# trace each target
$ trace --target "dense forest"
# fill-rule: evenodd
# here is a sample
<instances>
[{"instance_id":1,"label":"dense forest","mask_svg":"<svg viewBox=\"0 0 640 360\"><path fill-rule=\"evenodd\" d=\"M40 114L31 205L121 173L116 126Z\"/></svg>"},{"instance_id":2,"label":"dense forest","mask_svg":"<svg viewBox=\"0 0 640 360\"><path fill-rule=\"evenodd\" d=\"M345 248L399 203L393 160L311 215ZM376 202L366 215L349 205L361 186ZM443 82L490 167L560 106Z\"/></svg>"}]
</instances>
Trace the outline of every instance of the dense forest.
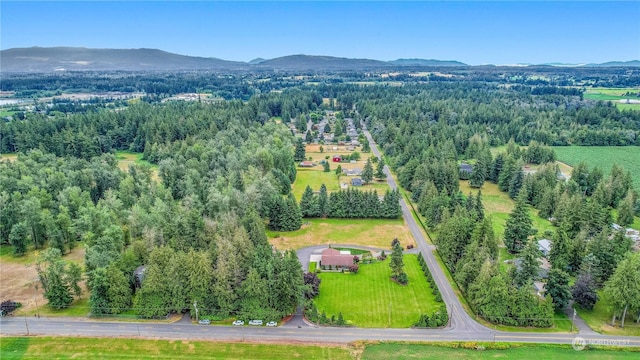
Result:
<instances>
[{"instance_id":1,"label":"dense forest","mask_svg":"<svg viewBox=\"0 0 640 360\"><path fill-rule=\"evenodd\" d=\"M296 176L291 132L285 127L265 120L277 114L270 110L283 108L282 100L296 98L275 95L252 99L251 105L234 102L217 104L175 103L160 105L141 104L119 112L104 111L61 118L45 118L36 114L22 121L13 121L8 124L24 142L17 162L0 162L0 242L12 244L17 255L30 248L50 248L42 254L39 269L46 296L53 307L65 307L71 303L78 271L61 263L60 257L80 241L86 246L86 274L90 291L91 313L96 314L119 313L133 308L138 315L153 317L192 308L197 303L200 314L220 317L239 315L249 318L276 319L294 311L302 295L302 270L295 253L273 249L267 242L264 219L275 218ZM158 164L160 183L152 180L150 167L134 165L125 173L118 169L113 149L143 150L148 160ZM296 102L302 107L291 109L301 113L315 107L309 95ZM140 288L134 292L134 270L141 265L146 266ZM103 144L96 146L96 136Z\"/></svg>"},{"instance_id":2,"label":"dense forest","mask_svg":"<svg viewBox=\"0 0 640 360\"><path fill-rule=\"evenodd\" d=\"M629 174L617 166L608 174L582 164L575 167L569 181L561 178L550 145L640 145L640 111L621 111L609 103L585 100L578 88L559 87L584 82L612 85L638 80L634 76L605 69L591 80L577 69L559 73L538 69L552 80L535 80L530 72L458 69L452 78L433 75L408 79L401 87L375 81L367 87L347 82L371 80L368 74L350 73L325 76L306 81L283 75L259 82L266 74L220 76L212 74L96 74L38 77L16 74L2 83L3 91L58 91L67 88L108 91L144 91L142 101L114 109L97 106L78 111L60 107L55 111L33 111L0 123L0 153L20 153L16 162L0 162L0 243L12 244L17 255L31 248L44 249L37 268L51 306L68 307L77 291L78 269L61 261L61 256L82 241L86 247L86 269L92 314L120 313L130 309L147 318L197 307L202 315L274 319L293 311L300 302L304 287L301 267L294 253L275 250L266 241L265 226L279 232L298 229L304 217L398 217L398 192L388 192L381 201L376 194L350 190L317 195L309 188L298 205L290 191L296 172L293 134L278 119L304 125L319 108L333 108L365 124L385 153L385 159L436 235L437 249L476 313L495 323L526 326L551 326L554 309L561 310L571 298L585 307L593 306L595 289L604 288L618 313L640 310L640 306L617 295L613 283L619 263L627 266L630 241L610 228L613 221L627 226L640 208ZM537 267L536 233L531 224L530 207L557 226L551 237L554 243L546 299L540 299L531 290ZM492 220L484 215L481 187L491 181L517 202L508 220L503 240L493 231ZM117 169L116 149L144 153L144 159L158 166L159 182L153 180L150 167L135 165L125 173ZM228 100L215 103L159 102L169 94L205 90ZM508 251L521 259L521 265L504 272L498 264L498 249L501 239ZM459 180L467 178L477 194L461 194ZM536 164L537 173L524 174L523 164ZM134 270L144 264L144 276L136 282ZM472 172L459 171L462 160L472 166ZM570 276L577 276L575 288L568 287ZM388 80L404 81L399 75Z\"/></svg>"}]
</instances>

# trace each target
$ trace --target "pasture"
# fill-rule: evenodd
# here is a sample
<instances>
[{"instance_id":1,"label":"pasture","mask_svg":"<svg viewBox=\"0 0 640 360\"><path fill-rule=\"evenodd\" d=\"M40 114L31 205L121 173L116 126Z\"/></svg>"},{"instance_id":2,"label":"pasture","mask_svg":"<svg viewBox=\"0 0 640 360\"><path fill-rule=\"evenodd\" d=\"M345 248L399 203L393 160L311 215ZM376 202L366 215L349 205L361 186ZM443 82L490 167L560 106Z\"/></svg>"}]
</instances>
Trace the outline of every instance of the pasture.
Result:
<instances>
[{"instance_id":1,"label":"pasture","mask_svg":"<svg viewBox=\"0 0 640 360\"><path fill-rule=\"evenodd\" d=\"M475 342L464 343L420 344L380 343L367 345L361 358L366 360L421 359L437 359L441 360L456 359L470 359L474 360L487 359L552 359L556 360L571 359L633 359L638 357L638 352L597 349L599 350L588 349L578 352L569 345L527 344L483 344Z\"/></svg>"},{"instance_id":2,"label":"pasture","mask_svg":"<svg viewBox=\"0 0 640 360\"><path fill-rule=\"evenodd\" d=\"M322 184L326 185L328 192L336 191L340 190L340 183L346 183L349 187L351 179L358 176L350 176L342 175L339 179L335 173L336 168L340 165L342 169L352 169L357 168L363 170L368 158L373 157L373 153L360 153L361 159L353 163L349 162L337 163L332 161L333 155L351 155L354 151L346 150L346 146L330 145L306 144L306 158L316 163L316 166L309 168L304 168L298 167L296 179L292 187L292 191L298 202L301 198L306 186L310 186L314 191L318 192ZM357 188L363 191L375 190L381 196L390 189L386 181L378 181L374 180L369 184L364 185ZM323 165L319 162L324 161L329 161L330 167L330 172L323 172ZM376 164L372 164L375 174ZM323 146L323 152L320 152L320 146ZM358 147L356 151L360 151Z\"/></svg>"},{"instance_id":3,"label":"pasture","mask_svg":"<svg viewBox=\"0 0 640 360\"><path fill-rule=\"evenodd\" d=\"M367 246L382 248L389 248L392 240L397 237L404 248L409 244L415 244L414 240L405 224L403 219L303 219L304 223L300 230L288 232L276 232L267 230L269 242L279 249L298 249L309 246L327 244L347 244Z\"/></svg>"},{"instance_id":4,"label":"pasture","mask_svg":"<svg viewBox=\"0 0 640 360\"><path fill-rule=\"evenodd\" d=\"M622 166L625 170L630 172L633 179L635 189L640 191L640 147L634 146L615 147L613 146L569 146L565 147L553 147L559 160L573 167L583 161L591 168L596 166L602 169L607 177L610 173L611 167L615 164Z\"/></svg>"},{"instance_id":5,"label":"pasture","mask_svg":"<svg viewBox=\"0 0 640 360\"><path fill-rule=\"evenodd\" d=\"M328 317L342 312L344 318L348 323L359 327L372 328L407 328L411 326L417 321L421 314L430 314L437 310L441 304L436 302L426 279L418 263L416 254L404 255L405 271L410 279L406 287L390 280L391 272L389 265L390 259L361 265L358 274L324 272L317 275L321 280L319 296L314 300L319 312L325 312Z\"/></svg>"},{"instance_id":6,"label":"pasture","mask_svg":"<svg viewBox=\"0 0 640 360\"><path fill-rule=\"evenodd\" d=\"M640 110L640 103L621 103L620 100L633 100L637 101L640 100L640 96L634 95L640 93L640 89L636 88L589 88L584 93L584 99L603 101L611 101L621 110Z\"/></svg>"}]
</instances>

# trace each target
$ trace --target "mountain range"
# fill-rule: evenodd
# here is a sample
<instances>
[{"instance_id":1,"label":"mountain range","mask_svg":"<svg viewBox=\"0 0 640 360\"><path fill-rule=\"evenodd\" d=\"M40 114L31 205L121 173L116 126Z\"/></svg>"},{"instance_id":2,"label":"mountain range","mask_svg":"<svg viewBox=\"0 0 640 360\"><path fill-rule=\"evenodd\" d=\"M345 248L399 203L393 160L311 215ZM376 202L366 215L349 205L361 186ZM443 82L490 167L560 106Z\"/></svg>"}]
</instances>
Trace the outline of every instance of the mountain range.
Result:
<instances>
[{"instance_id":1,"label":"mountain range","mask_svg":"<svg viewBox=\"0 0 640 360\"><path fill-rule=\"evenodd\" d=\"M387 61L308 55L292 55L269 59L257 58L249 62L229 61L221 59L189 56L176 54L156 49L96 49L77 47L32 47L28 48L13 48L0 51L0 72L43 72L88 70L97 71L161 71L196 70L225 71L259 69L270 70L359 70L406 67L431 67L470 66L464 63L453 60L413 59L399 59L392 61ZM624 62L617 61L600 64L581 64L577 65L556 63L542 64L549 66L640 66L639 60Z\"/></svg>"}]
</instances>

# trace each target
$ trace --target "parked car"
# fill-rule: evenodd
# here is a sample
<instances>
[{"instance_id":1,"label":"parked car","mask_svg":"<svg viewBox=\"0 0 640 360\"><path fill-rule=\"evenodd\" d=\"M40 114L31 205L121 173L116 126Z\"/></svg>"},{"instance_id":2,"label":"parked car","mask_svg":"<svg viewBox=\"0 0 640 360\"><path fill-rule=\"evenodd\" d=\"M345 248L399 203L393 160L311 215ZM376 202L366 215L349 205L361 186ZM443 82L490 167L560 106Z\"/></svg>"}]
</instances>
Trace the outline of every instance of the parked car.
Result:
<instances>
[{"instance_id":1,"label":"parked car","mask_svg":"<svg viewBox=\"0 0 640 360\"><path fill-rule=\"evenodd\" d=\"M210 324L210 320L208 319L202 319L198 321L199 324L204 325L208 325Z\"/></svg>"},{"instance_id":2,"label":"parked car","mask_svg":"<svg viewBox=\"0 0 640 360\"><path fill-rule=\"evenodd\" d=\"M273 321L271 321L267 323L266 326L269 327L275 327L277 326L277 322Z\"/></svg>"},{"instance_id":3,"label":"parked car","mask_svg":"<svg viewBox=\"0 0 640 360\"><path fill-rule=\"evenodd\" d=\"M260 326L264 325L262 320L251 320L250 322L249 320L249 325Z\"/></svg>"},{"instance_id":4,"label":"parked car","mask_svg":"<svg viewBox=\"0 0 640 360\"><path fill-rule=\"evenodd\" d=\"M242 320L235 320L232 324L232 325L241 326L245 324L246 323Z\"/></svg>"}]
</instances>

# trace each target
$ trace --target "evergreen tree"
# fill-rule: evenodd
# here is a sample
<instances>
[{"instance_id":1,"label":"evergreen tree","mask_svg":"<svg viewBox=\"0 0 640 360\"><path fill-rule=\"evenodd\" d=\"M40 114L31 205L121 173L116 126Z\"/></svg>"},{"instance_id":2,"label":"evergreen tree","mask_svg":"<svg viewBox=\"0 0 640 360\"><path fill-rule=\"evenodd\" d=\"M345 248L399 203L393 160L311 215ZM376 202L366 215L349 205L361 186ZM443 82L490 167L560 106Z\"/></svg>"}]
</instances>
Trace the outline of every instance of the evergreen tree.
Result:
<instances>
[{"instance_id":1,"label":"evergreen tree","mask_svg":"<svg viewBox=\"0 0 640 360\"><path fill-rule=\"evenodd\" d=\"M481 220L485 218L484 209L484 207L482 201L482 195L481 190L479 190L476 197L476 201L475 208L478 218Z\"/></svg>"},{"instance_id":2,"label":"evergreen tree","mask_svg":"<svg viewBox=\"0 0 640 360\"><path fill-rule=\"evenodd\" d=\"M528 212L528 207L526 203L526 194L523 192L517 197L515 207L507 219L504 236L504 243L510 253L518 253L525 245L530 234L531 234L532 222Z\"/></svg>"},{"instance_id":3,"label":"evergreen tree","mask_svg":"<svg viewBox=\"0 0 640 360\"><path fill-rule=\"evenodd\" d=\"M403 253L402 247L401 247L399 242L394 244L390 262L389 266L391 267L392 274L392 278L402 284L406 284L408 281L406 273L404 272Z\"/></svg>"},{"instance_id":4,"label":"evergreen tree","mask_svg":"<svg viewBox=\"0 0 640 360\"><path fill-rule=\"evenodd\" d=\"M304 161L306 156L305 144L304 143L302 138L297 138L296 141L294 155L294 161L299 162Z\"/></svg>"},{"instance_id":5,"label":"evergreen tree","mask_svg":"<svg viewBox=\"0 0 640 360\"><path fill-rule=\"evenodd\" d=\"M312 137L311 131L307 131L305 135L305 140L307 143L311 143L313 140L313 135Z\"/></svg>"},{"instance_id":6,"label":"evergreen tree","mask_svg":"<svg viewBox=\"0 0 640 360\"><path fill-rule=\"evenodd\" d=\"M323 218L327 216L329 208L327 190L326 185L323 183L320 188L317 207L318 209L318 214L317 212L318 217L323 217Z\"/></svg>"},{"instance_id":7,"label":"evergreen tree","mask_svg":"<svg viewBox=\"0 0 640 360\"><path fill-rule=\"evenodd\" d=\"M537 242L533 240L528 240L525 245L521 254L521 263L515 277L515 281L518 286L521 287L538 278L540 267L540 258L542 254L538 248Z\"/></svg>"},{"instance_id":8,"label":"evergreen tree","mask_svg":"<svg viewBox=\"0 0 640 360\"><path fill-rule=\"evenodd\" d=\"M521 169L517 169L512 176L512 177L509 183L509 187L508 191L511 198L514 199L517 197L523 185L524 179L524 174L522 170Z\"/></svg>"},{"instance_id":9,"label":"evergreen tree","mask_svg":"<svg viewBox=\"0 0 640 360\"><path fill-rule=\"evenodd\" d=\"M325 161L323 164L323 172L330 172L330 165L329 161Z\"/></svg>"},{"instance_id":10,"label":"evergreen tree","mask_svg":"<svg viewBox=\"0 0 640 360\"><path fill-rule=\"evenodd\" d=\"M342 169L341 165L338 165L335 171L335 173L338 179L338 181L343 174L342 171Z\"/></svg>"},{"instance_id":11,"label":"evergreen tree","mask_svg":"<svg viewBox=\"0 0 640 360\"><path fill-rule=\"evenodd\" d=\"M307 185L301 199L300 204L300 210L303 217L314 217L318 214L317 208L317 204L311 187Z\"/></svg>"},{"instance_id":12,"label":"evergreen tree","mask_svg":"<svg viewBox=\"0 0 640 360\"><path fill-rule=\"evenodd\" d=\"M366 184L370 183L373 179L373 172L372 165L370 159L367 159L367 161L364 167L362 174L362 179Z\"/></svg>"},{"instance_id":13,"label":"evergreen tree","mask_svg":"<svg viewBox=\"0 0 640 360\"><path fill-rule=\"evenodd\" d=\"M478 159L474 167L469 179L469 183L472 188L481 188L485 181L485 174L484 170L485 166L482 159Z\"/></svg>"},{"instance_id":14,"label":"evergreen tree","mask_svg":"<svg viewBox=\"0 0 640 360\"><path fill-rule=\"evenodd\" d=\"M384 167L385 165L384 160L385 159L381 158L377 165L376 170L374 177L379 180L382 180L386 178L386 176L384 172Z\"/></svg>"},{"instance_id":15,"label":"evergreen tree","mask_svg":"<svg viewBox=\"0 0 640 360\"><path fill-rule=\"evenodd\" d=\"M302 223L302 214L300 209L292 193L289 195L285 203L285 210L282 226L282 231L292 231L297 230L301 227Z\"/></svg>"},{"instance_id":16,"label":"evergreen tree","mask_svg":"<svg viewBox=\"0 0 640 360\"><path fill-rule=\"evenodd\" d=\"M636 202L634 194L632 190L629 190L625 198L619 203L618 210L617 223L621 226L625 227L633 223L635 212L635 204Z\"/></svg>"},{"instance_id":17,"label":"evergreen tree","mask_svg":"<svg viewBox=\"0 0 640 360\"><path fill-rule=\"evenodd\" d=\"M552 298L554 305L556 311L561 311L567 307L571 298L571 289L569 284L570 278L569 274L557 268L552 268L549 273L546 288L546 293Z\"/></svg>"}]
</instances>

